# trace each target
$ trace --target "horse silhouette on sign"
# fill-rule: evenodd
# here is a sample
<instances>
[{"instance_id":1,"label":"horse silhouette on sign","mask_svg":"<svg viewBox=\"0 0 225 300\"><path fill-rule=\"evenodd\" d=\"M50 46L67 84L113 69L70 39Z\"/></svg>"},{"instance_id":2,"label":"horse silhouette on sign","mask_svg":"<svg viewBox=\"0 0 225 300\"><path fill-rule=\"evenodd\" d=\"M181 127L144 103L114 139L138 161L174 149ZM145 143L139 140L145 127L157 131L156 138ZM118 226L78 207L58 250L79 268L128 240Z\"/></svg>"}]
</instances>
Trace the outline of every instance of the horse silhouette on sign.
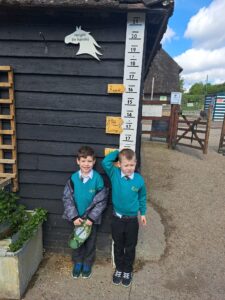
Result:
<instances>
[{"instance_id":1,"label":"horse silhouette on sign","mask_svg":"<svg viewBox=\"0 0 225 300\"><path fill-rule=\"evenodd\" d=\"M101 48L95 40L90 34L90 32L87 32L81 29L81 25L80 27L76 27L76 31L71 34L66 36L64 41L65 41L66 44L72 43L73 44L80 44L80 47L76 55L87 54L91 55L92 56L98 60L100 60L98 56L96 55L101 55L103 54L99 52L96 47Z\"/></svg>"}]
</instances>

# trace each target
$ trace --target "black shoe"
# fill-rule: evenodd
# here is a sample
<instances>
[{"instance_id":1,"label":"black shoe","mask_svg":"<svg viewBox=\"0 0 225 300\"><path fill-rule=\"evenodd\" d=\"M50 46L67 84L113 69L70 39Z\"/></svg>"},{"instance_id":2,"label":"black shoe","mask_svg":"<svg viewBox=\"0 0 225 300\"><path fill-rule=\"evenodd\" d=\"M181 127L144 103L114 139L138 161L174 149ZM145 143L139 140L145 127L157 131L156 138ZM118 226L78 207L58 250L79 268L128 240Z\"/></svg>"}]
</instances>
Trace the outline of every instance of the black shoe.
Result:
<instances>
[{"instance_id":1,"label":"black shoe","mask_svg":"<svg viewBox=\"0 0 225 300\"><path fill-rule=\"evenodd\" d=\"M82 274L82 278L86 278L84 279L90 278L92 273L92 269L90 265L83 264L85 265L83 265Z\"/></svg>"},{"instance_id":2,"label":"black shoe","mask_svg":"<svg viewBox=\"0 0 225 300\"><path fill-rule=\"evenodd\" d=\"M124 272L116 270L115 271L113 275L113 281L112 279L113 284L118 285L121 283L122 279L122 273Z\"/></svg>"},{"instance_id":3,"label":"black shoe","mask_svg":"<svg viewBox=\"0 0 225 300\"><path fill-rule=\"evenodd\" d=\"M132 281L132 275L131 271L130 273L123 272L122 281L122 285L126 287L129 287Z\"/></svg>"},{"instance_id":4,"label":"black shoe","mask_svg":"<svg viewBox=\"0 0 225 300\"><path fill-rule=\"evenodd\" d=\"M80 276L82 268L82 263L75 263L72 271L72 277L74 278L78 278Z\"/></svg>"}]
</instances>

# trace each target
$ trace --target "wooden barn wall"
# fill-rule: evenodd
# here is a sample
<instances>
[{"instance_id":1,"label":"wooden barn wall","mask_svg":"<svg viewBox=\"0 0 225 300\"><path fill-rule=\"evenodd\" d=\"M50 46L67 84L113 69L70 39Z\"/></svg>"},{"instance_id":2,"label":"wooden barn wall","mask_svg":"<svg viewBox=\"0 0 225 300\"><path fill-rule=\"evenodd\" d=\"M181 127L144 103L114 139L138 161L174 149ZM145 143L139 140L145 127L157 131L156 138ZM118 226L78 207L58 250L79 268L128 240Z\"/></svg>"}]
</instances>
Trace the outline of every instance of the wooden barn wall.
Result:
<instances>
[{"instance_id":1,"label":"wooden barn wall","mask_svg":"<svg viewBox=\"0 0 225 300\"><path fill-rule=\"evenodd\" d=\"M41 207L48 209L48 220L44 227L44 247L61 251L67 246L68 235L71 231L71 227L62 217L63 207L61 199L64 185L71 173L78 170L74 160L78 148L83 145L90 145L96 150L97 156L96 169L103 174L100 162L104 155L104 147L117 147L119 143L119 136L105 134L105 120L107 115L121 116L121 95L107 95L107 83L122 83L125 45L126 15L106 14L100 16L93 13L88 13L65 11L38 11L34 12L18 11L0 11L0 65L10 65L14 68L17 133L19 182L19 193L22 202L30 209ZM88 55L76 56L79 46L64 44L64 37L75 31L76 26L81 26L83 30L90 31L92 35L100 45L102 54L100 62ZM99 230L98 245L99 251L110 251L109 220L110 208L105 212L104 221Z\"/></svg>"}]
</instances>

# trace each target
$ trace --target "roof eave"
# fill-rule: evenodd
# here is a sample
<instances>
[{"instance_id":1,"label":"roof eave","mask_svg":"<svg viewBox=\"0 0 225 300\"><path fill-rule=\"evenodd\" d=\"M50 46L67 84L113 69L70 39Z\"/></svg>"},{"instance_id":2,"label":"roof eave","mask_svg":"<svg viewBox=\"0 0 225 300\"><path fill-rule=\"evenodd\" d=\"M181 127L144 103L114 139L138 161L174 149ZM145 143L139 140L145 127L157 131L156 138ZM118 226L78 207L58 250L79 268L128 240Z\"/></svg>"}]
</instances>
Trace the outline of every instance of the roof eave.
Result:
<instances>
[{"instance_id":1,"label":"roof eave","mask_svg":"<svg viewBox=\"0 0 225 300\"><path fill-rule=\"evenodd\" d=\"M91 8L100 9L133 10L143 10L160 5L161 6L164 1L162 0L119 0L115 1L109 0L69 0L0 0L0 7L6 7L27 8L25 9L34 8L76 8L80 9L85 8L83 9Z\"/></svg>"}]
</instances>

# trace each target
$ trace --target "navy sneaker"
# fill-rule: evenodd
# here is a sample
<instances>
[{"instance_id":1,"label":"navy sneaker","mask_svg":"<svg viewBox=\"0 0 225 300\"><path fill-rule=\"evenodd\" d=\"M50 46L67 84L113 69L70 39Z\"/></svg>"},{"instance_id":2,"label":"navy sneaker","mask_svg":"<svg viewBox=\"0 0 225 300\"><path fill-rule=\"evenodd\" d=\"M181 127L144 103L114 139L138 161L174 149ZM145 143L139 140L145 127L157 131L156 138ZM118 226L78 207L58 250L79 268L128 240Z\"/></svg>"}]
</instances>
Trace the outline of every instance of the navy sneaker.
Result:
<instances>
[{"instance_id":1,"label":"navy sneaker","mask_svg":"<svg viewBox=\"0 0 225 300\"><path fill-rule=\"evenodd\" d=\"M113 281L112 279L113 284L118 285L121 283L122 279L122 271L120 271L116 269L113 275Z\"/></svg>"},{"instance_id":2,"label":"navy sneaker","mask_svg":"<svg viewBox=\"0 0 225 300\"><path fill-rule=\"evenodd\" d=\"M84 264L82 270L82 278L86 278L84 279L90 278L92 273L92 269L90 265L88 265Z\"/></svg>"},{"instance_id":3,"label":"navy sneaker","mask_svg":"<svg viewBox=\"0 0 225 300\"><path fill-rule=\"evenodd\" d=\"M126 287L129 287L132 281L132 273L130 272L128 273L124 272L122 278L122 285Z\"/></svg>"},{"instance_id":4,"label":"navy sneaker","mask_svg":"<svg viewBox=\"0 0 225 300\"><path fill-rule=\"evenodd\" d=\"M82 268L82 263L75 263L73 267L72 273L72 277L74 278L78 278L80 276Z\"/></svg>"}]
</instances>

